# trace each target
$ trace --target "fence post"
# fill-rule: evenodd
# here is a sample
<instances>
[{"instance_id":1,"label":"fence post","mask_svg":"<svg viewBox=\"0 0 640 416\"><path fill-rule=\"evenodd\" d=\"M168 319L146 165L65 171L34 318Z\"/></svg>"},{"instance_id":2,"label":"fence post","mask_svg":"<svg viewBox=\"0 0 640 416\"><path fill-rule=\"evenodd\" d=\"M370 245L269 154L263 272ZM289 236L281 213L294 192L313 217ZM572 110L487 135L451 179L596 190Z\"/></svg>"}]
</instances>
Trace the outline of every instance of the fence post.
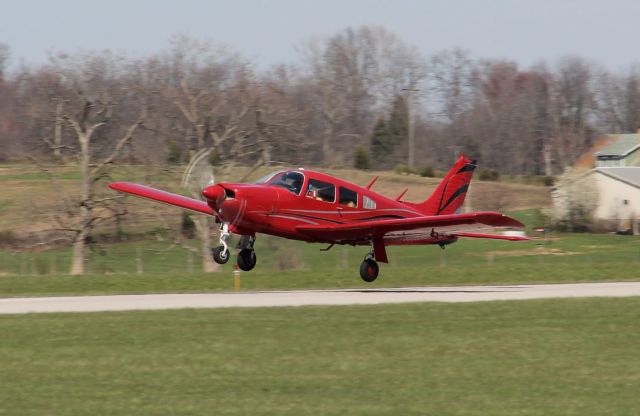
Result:
<instances>
[{"instance_id":1,"label":"fence post","mask_svg":"<svg viewBox=\"0 0 640 416\"><path fill-rule=\"evenodd\" d=\"M193 253L191 250L187 250L187 255L188 253L187 260L188 271L190 274L193 273L194 265Z\"/></svg>"},{"instance_id":2,"label":"fence post","mask_svg":"<svg viewBox=\"0 0 640 416\"><path fill-rule=\"evenodd\" d=\"M140 247L137 247L136 250L137 256L136 254L137 273L137 274L141 274L144 272L143 268L143 264Z\"/></svg>"},{"instance_id":3,"label":"fence post","mask_svg":"<svg viewBox=\"0 0 640 416\"><path fill-rule=\"evenodd\" d=\"M235 264L233 268L234 284L234 289L236 290L240 290L241 286L240 274L241 274L240 270L237 264Z\"/></svg>"}]
</instances>

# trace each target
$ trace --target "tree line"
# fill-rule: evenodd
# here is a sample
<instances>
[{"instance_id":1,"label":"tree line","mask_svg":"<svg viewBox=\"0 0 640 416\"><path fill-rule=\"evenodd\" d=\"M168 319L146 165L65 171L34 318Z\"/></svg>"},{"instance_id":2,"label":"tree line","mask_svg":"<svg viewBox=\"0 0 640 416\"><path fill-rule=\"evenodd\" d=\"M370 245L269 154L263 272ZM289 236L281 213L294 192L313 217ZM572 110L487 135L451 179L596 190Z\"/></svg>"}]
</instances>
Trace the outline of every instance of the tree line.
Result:
<instances>
[{"instance_id":1,"label":"tree line","mask_svg":"<svg viewBox=\"0 0 640 416\"><path fill-rule=\"evenodd\" d=\"M614 73L581 57L566 57L552 64L542 62L526 69L511 61L473 58L468 51L452 48L427 57L384 27L365 26L345 29L329 37L303 45L297 64L273 66L265 71L229 48L183 36L174 36L165 50L143 57L124 57L109 51L52 55L45 64L23 65L8 72L9 49L0 43L0 161L23 160L77 163L82 182L76 199L57 215L59 231L70 235L73 247L72 274L84 273L85 246L97 224L126 215L120 196L105 194L102 182L116 162L150 165L205 163L214 166L224 181L235 166L283 165L385 169L401 167L425 172L449 167L460 151L478 159L481 167L505 174L558 175L589 147L600 133L635 132L640 125L640 67L631 65L625 73ZM208 218L199 217L195 223L200 238L204 271L216 270L208 254L213 223Z\"/></svg>"},{"instance_id":2,"label":"tree line","mask_svg":"<svg viewBox=\"0 0 640 416\"><path fill-rule=\"evenodd\" d=\"M44 64L22 66L12 71L2 71L9 55L8 47L0 48L0 159L5 160L35 157L77 158L82 153L83 137L91 140L90 155L107 159L119 145L118 156L140 163L187 163L191 155L206 146L213 146L212 161L224 164L280 163L297 165L352 166L358 149L367 154L370 167L391 168L399 164L446 168L460 150L478 159L483 167L508 174L549 175L560 173L593 143L594 138L601 133L635 132L640 125L640 67L632 65L623 73L613 73L598 64L579 57L566 57L552 64L542 62L525 69L511 61L473 58L468 51L453 48L427 57L384 27L365 26L346 29L325 39L305 44L295 65L278 65L263 71L229 48L176 35L164 51L144 57L124 57L107 51L70 55L57 53ZM411 133L416 139L409 145Z\"/></svg>"}]
</instances>

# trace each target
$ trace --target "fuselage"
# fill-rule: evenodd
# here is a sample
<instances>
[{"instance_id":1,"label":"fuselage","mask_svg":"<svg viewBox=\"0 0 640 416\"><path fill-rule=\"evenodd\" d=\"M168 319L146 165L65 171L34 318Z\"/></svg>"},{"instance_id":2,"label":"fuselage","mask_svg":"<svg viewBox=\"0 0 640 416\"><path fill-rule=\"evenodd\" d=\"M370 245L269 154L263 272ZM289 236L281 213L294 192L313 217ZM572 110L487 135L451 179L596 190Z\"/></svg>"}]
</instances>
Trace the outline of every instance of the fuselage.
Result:
<instances>
[{"instance_id":1,"label":"fuselage","mask_svg":"<svg viewBox=\"0 0 640 416\"><path fill-rule=\"evenodd\" d=\"M353 222L364 223L375 220L421 217L425 216L415 208L360 186L320 172L301 169L295 169L274 173L255 184L221 183L205 189L203 193L220 221L228 223L232 232L245 235L261 233L310 242L369 244L366 240L358 241L319 241L298 231L297 226L304 225L331 226ZM425 244L442 242L444 238L427 238L413 243ZM412 244L406 241L398 244ZM221 187L224 191L223 198Z\"/></svg>"}]
</instances>

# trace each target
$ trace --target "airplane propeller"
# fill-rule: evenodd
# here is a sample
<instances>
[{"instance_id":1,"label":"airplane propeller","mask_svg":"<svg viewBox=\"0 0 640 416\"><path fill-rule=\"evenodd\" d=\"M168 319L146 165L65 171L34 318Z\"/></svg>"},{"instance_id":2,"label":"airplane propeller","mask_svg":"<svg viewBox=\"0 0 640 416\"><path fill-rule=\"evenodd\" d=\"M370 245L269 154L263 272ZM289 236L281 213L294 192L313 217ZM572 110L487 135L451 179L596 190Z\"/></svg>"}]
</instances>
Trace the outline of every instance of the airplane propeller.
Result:
<instances>
[{"instance_id":1,"label":"airplane propeller","mask_svg":"<svg viewBox=\"0 0 640 416\"><path fill-rule=\"evenodd\" d=\"M211 165L208 159L210 152L214 149L210 148L203 148L192 157L183 175L181 183L182 187L189 190L193 195L199 198L202 198L202 190L215 184L215 176Z\"/></svg>"}]
</instances>

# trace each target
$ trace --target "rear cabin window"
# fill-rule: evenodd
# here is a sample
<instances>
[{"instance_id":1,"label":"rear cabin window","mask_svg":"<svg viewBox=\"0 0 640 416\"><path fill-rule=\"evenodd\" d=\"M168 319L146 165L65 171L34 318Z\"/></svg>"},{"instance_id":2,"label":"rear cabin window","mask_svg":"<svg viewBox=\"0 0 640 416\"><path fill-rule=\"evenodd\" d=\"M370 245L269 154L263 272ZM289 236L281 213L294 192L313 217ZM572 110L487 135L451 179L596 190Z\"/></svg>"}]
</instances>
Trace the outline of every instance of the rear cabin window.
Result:
<instances>
[{"instance_id":1,"label":"rear cabin window","mask_svg":"<svg viewBox=\"0 0 640 416\"><path fill-rule=\"evenodd\" d=\"M339 190L339 203L346 206L351 207L357 207L358 196L356 192L346 188L340 187Z\"/></svg>"},{"instance_id":2,"label":"rear cabin window","mask_svg":"<svg viewBox=\"0 0 640 416\"><path fill-rule=\"evenodd\" d=\"M326 202L335 202L335 185L322 181L314 179L309 179L309 181L306 193L307 197Z\"/></svg>"},{"instance_id":3,"label":"rear cabin window","mask_svg":"<svg viewBox=\"0 0 640 416\"><path fill-rule=\"evenodd\" d=\"M364 208L369 209L375 209L376 207L376 202L366 196L363 196L363 204Z\"/></svg>"}]
</instances>

